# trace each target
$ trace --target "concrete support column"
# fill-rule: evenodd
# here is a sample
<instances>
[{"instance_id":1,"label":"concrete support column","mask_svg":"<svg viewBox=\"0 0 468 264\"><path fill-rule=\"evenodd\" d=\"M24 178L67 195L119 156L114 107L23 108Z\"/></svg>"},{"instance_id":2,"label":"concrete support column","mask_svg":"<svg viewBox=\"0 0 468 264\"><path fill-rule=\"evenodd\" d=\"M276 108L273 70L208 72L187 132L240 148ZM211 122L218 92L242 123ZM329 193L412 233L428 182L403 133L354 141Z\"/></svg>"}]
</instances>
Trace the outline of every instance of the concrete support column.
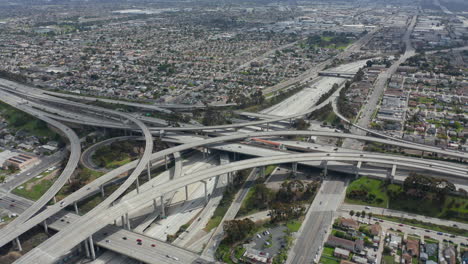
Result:
<instances>
[{"instance_id":1,"label":"concrete support column","mask_svg":"<svg viewBox=\"0 0 468 264\"><path fill-rule=\"evenodd\" d=\"M77 202L74 202L74 209L76 214L79 214L79 210L78 207Z\"/></svg>"},{"instance_id":2,"label":"concrete support column","mask_svg":"<svg viewBox=\"0 0 468 264\"><path fill-rule=\"evenodd\" d=\"M356 167L356 171L355 178L358 178L359 176L359 172L362 165L362 162L360 161L359 160Z\"/></svg>"},{"instance_id":3,"label":"concrete support column","mask_svg":"<svg viewBox=\"0 0 468 264\"><path fill-rule=\"evenodd\" d=\"M91 257L92 260L95 260L96 259L96 255L95 253L93 239L91 235L88 240L89 242Z\"/></svg>"},{"instance_id":4,"label":"concrete support column","mask_svg":"<svg viewBox=\"0 0 468 264\"><path fill-rule=\"evenodd\" d=\"M265 169L266 171L265 166L262 166L260 169L261 173L261 177L264 178L265 176Z\"/></svg>"},{"instance_id":5,"label":"concrete support column","mask_svg":"<svg viewBox=\"0 0 468 264\"><path fill-rule=\"evenodd\" d=\"M57 202L55 195L53 198L53 203L56 204Z\"/></svg>"},{"instance_id":6,"label":"concrete support column","mask_svg":"<svg viewBox=\"0 0 468 264\"><path fill-rule=\"evenodd\" d=\"M206 181L202 181L204 185L204 190L205 204L208 203L208 196L207 183Z\"/></svg>"},{"instance_id":7,"label":"concrete support column","mask_svg":"<svg viewBox=\"0 0 468 264\"><path fill-rule=\"evenodd\" d=\"M16 237L15 242L18 249L18 251L22 252L20 251L22 251L22 247L20 242L19 237Z\"/></svg>"},{"instance_id":8,"label":"concrete support column","mask_svg":"<svg viewBox=\"0 0 468 264\"><path fill-rule=\"evenodd\" d=\"M147 166L147 171L148 181L152 180L151 179L151 163L149 160Z\"/></svg>"},{"instance_id":9,"label":"concrete support column","mask_svg":"<svg viewBox=\"0 0 468 264\"><path fill-rule=\"evenodd\" d=\"M166 154L165 156L165 168L167 171L168 167L168 158Z\"/></svg>"},{"instance_id":10,"label":"concrete support column","mask_svg":"<svg viewBox=\"0 0 468 264\"><path fill-rule=\"evenodd\" d=\"M297 176L297 162L293 162L295 163L292 163L292 167L293 175L296 176Z\"/></svg>"},{"instance_id":11,"label":"concrete support column","mask_svg":"<svg viewBox=\"0 0 468 264\"><path fill-rule=\"evenodd\" d=\"M139 178L137 177L135 182L136 186L136 190L138 194L139 193L139 189L140 185L139 182Z\"/></svg>"},{"instance_id":12,"label":"concrete support column","mask_svg":"<svg viewBox=\"0 0 468 264\"><path fill-rule=\"evenodd\" d=\"M121 219L122 228L125 228L125 215L123 215L122 214Z\"/></svg>"},{"instance_id":13,"label":"concrete support column","mask_svg":"<svg viewBox=\"0 0 468 264\"><path fill-rule=\"evenodd\" d=\"M188 189L188 185L186 185L185 188L185 200L188 200L189 198Z\"/></svg>"},{"instance_id":14,"label":"concrete support column","mask_svg":"<svg viewBox=\"0 0 468 264\"><path fill-rule=\"evenodd\" d=\"M206 158L206 150L203 146L202 148L203 158Z\"/></svg>"},{"instance_id":15,"label":"concrete support column","mask_svg":"<svg viewBox=\"0 0 468 264\"><path fill-rule=\"evenodd\" d=\"M101 185L100 188L102 198L103 197L105 196L104 185Z\"/></svg>"},{"instance_id":16,"label":"concrete support column","mask_svg":"<svg viewBox=\"0 0 468 264\"><path fill-rule=\"evenodd\" d=\"M396 174L397 165L395 164L393 164L392 169L391 175L393 179L394 178Z\"/></svg>"},{"instance_id":17,"label":"concrete support column","mask_svg":"<svg viewBox=\"0 0 468 264\"><path fill-rule=\"evenodd\" d=\"M165 211L164 199L164 195L162 195L161 197L160 195L161 207L161 214L164 218L166 216Z\"/></svg>"},{"instance_id":18,"label":"concrete support column","mask_svg":"<svg viewBox=\"0 0 468 264\"><path fill-rule=\"evenodd\" d=\"M48 226L46 220L44 220L43 223L45 233L48 234Z\"/></svg>"},{"instance_id":19,"label":"concrete support column","mask_svg":"<svg viewBox=\"0 0 468 264\"><path fill-rule=\"evenodd\" d=\"M269 131L269 123L266 123L267 126L266 131Z\"/></svg>"},{"instance_id":20,"label":"concrete support column","mask_svg":"<svg viewBox=\"0 0 468 264\"><path fill-rule=\"evenodd\" d=\"M324 164L324 169L323 173L324 177L326 177L328 173L328 161L325 161Z\"/></svg>"},{"instance_id":21,"label":"concrete support column","mask_svg":"<svg viewBox=\"0 0 468 264\"><path fill-rule=\"evenodd\" d=\"M131 225L128 213L125 214L126 222L126 228L127 230L131 230Z\"/></svg>"},{"instance_id":22,"label":"concrete support column","mask_svg":"<svg viewBox=\"0 0 468 264\"><path fill-rule=\"evenodd\" d=\"M90 256L89 246L87 240L85 240L84 243L86 257L89 258Z\"/></svg>"},{"instance_id":23,"label":"concrete support column","mask_svg":"<svg viewBox=\"0 0 468 264\"><path fill-rule=\"evenodd\" d=\"M156 199L153 199L153 205L155 211L157 208L157 203Z\"/></svg>"}]
</instances>

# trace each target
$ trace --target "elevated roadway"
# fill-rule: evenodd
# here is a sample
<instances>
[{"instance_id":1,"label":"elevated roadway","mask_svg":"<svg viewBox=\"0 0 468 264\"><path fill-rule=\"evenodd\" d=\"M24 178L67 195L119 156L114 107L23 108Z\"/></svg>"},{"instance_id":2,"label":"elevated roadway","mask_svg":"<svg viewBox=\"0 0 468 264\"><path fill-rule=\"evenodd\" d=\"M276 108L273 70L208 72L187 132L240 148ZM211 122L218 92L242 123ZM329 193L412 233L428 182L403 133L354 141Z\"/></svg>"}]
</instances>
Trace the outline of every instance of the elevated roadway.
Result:
<instances>
[{"instance_id":1,"label":"elevated roadway","mask_svg":"<svg viewBox=\"0 0 468 264\"><path fill-rule=\"evenodd\" d=\"M166 243L143 234L138 233L113 225L107 225L97 233L93 235L93 240L95 245L146 263L162 263L173 264L175 260L173 257L176 257L180 263L194 263L199 257L197 254L181 248ZM48 221L48 228L58 231L75 222L80 218L78 215L71 213L60 213ZM137 239L141 239L142 243L138 246Z\"/></svg>"},{"instance_id":2,"label":"elevated roadway","mask_svg":"<svg viewBox=\"0 0 468 264\"><path fill-rule=\"evenodd\" d=\"M349 138L386 144L413 149L432 151L444 155L462 158L466 159L466 153L461 153L451 152L439 149L434 149L423 146L417 146L410 144L366 136L355 135L332 132L298 131L275 131L271 132L257 132L219 137L215 138L209 138L185 144L158 152L151 155L151 161L164 159L168 155L178 152L202 146L208 146L211 144L241 140L248 138L255 137L282 136L320 136L344 138ZM92 182L92 187L85 186L78 191L72 194L63 200L64 206L72 204L78 199L88 193L95 190L92 188L98 188L107 181L121 174L134 168L138 164L136 160L108 173ZM24 225L18 227L10 234L5 233L0 239L0 246L2 246L39 223L61 210L61 207L53 206L50 210L46 210ZM389 159L392 160L393 156Z\"/></svg>"},{"instance_id":3,"label":"elevated roadway","mask_svg":"<svg viewBox=\"0 0 468 264\"><path fill-rule=\"evenodd\" d=\"M2 236L7 232L16 229L35 214L50 201L51 201L70 178L77 166L81 152L80 140L74 131L61 123L37 113L33 110L18 103L16 98L7 93L0 91L0 97L2 101L22 111L34 116L59 130L61 134L65 136L68 140L70 145L70 156L66 165L59 177L55 181L51 187L31 206L23 212L5 227L2 230Z\"/></svg>"},{"instance_id":4,"label":"elevated roadway","mask_svg":"<svg viewBox=\"0 0 468 264\"><path fill-rule=\"evenodd\" d=\"M447 173L447 169L430 167L422 161L417 164L413 160L405 161L406 157L394 160L383 159L377 155L370 155L362 157L358 154L354 153L350 154L336 153L309 153L307 154L293 154L269 157L256 158L232 163L211 168L203 171L195 172L188 177L184 177L156 186L122 201L107 209L100 212L93 217L83 217L78 220L77 223L69 226L22 257L15 263L29 263L32 261L39 261L39 263L51 263L57 260L69 250L93 234L125 213L137 210L149 203L154 199L165 193L179 189L189 184L191 184L220 175L240 170L273 164L292 163L302 161L333 161L354 162L359 161L369 163L378 163L418 169L423 169L441 174ZM466 175L460 175L460 177L466 177ZM78 221L85 218L85 221Z\"/></svg>"}]
</instances>

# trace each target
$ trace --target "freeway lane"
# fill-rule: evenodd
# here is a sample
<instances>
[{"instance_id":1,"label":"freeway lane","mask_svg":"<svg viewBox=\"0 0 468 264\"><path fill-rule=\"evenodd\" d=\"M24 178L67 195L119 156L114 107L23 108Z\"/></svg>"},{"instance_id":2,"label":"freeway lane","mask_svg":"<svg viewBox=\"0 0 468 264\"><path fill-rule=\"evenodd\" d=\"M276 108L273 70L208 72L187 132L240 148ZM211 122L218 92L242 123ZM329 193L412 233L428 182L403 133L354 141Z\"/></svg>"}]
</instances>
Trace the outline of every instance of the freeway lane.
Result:
<instances>
[{"instance_id":1,"label":"freeway lane","mask_svg":"<svg viewBox=\"0 0 468 264\"><path fill-rule=\"evenodd\" d=\"M58 129L62 134L66 136L70 144L70 157L65 167L59 177L55 181L53 185L44 193L40 199L35 202L32 206L27 209L5 227L2 230L2 236L6 233L16 229L17 228L35 214L49 202L70 178L77 166L81 152L80 140L73 130L62 124L54 120L36 113L35 111L18 103L18 98L2 91L0 91L0 97L2 101L20 110L32 115Z\"/></svg>"},{"instance_id":2,"label":"freeway lane","mask_svg":"<svg viewBox=\"0 0 468 264\"><path fill-rule=\"evenodd\" d=\"M444 173L446 170L420 165L416 165L410 162L382 160L377 157L362 157L358 154L348 154L344 156L339 156L343 153L311 153L307 154L284 155L273 157L258 158L246 160L215 167L194 173L188 177L184 177L156 186L122 201L106 210L103 210L92 217L81 217L78 222L69 226L25 255L15 263L51 263L57 260L69 250L82 241L119 217L127 212L138 210L143 207L157 197L165 193L179 189L189 184L230 172L250 168L275 164L288 163L302 161L327 161L331 160L348 161L357 161L390 164L395 164L398 166L425 169L438 173Z\"/></svg>"},{"instance_id":3,"label":"freeway lane","mask_svg":"<svg viewBox=\"0 0 468 264\"><path fill-rule=\"evenodd\" d=\"M80 141L74 132L67 127L56 121L38 114L24 105L18 103L24 100L2 91L0 92L4 99L9 98L8 103L17 108L27 111L49 123L59 128L64 134L68 135L71 143L71 155L68 163L61 175L55 182L53 186L37 201L35 205L26 211L4 228L2 230L2 237L0 245L4 246L6 234L17 234L19 229L19 223L23 223L47 203L58 192L68 179L75 169L78 163L80 156ZM135 169L121 186L116 190L106 199L82 218L80 220L88 217L92 217L101 210L105 209L115 200L130 187L145 168L150 161L153 147L153 140L150 132L146 125L132 116L127 114L99 107L84 105L80 103L71 102L59 99L51 98L47 98L51 101L70 106L92 110L98 113L106 113L115 116L115 115L130 121L137 125L142 131L146 140L145 149L143 155L137 164ZM70 197L66 197L62 202L65 203Z\"/></svg>"},{"instance_id":4,"label":"freeway lane","mask_svg":"<svg viewBox=\"0 0 468 264\"><path fill-rule=\"evenodd\" d=\"M160 131L196 131L213 130L235 128L258 125L291 119L303 116L308 114L325 106L330 102L335 103L340 89L338 89L335 93L326 100L320 104L311 108L304 112L292 115L281 117L273 118L268 120L264 120L241 123L242 124L235 124L214 126L200 127L184 127L176 128L172 127L156 128L151 128L153 132L159 134ZM0 89L5 89L17 92L16 89L25 93L30 94L33 92L38 96L45 97L41 94L42 90L35 88L30 87L27 89L25 89L26 86L15 85L15 83L11 83L12 87L7 87L0 85ZM417 145L427 148L423 151L429 151L439 153L440 148L431 147L413 143L400 139L395 138L372 131L370 132L381 137L405 143L408 145ZM56 98L51 98L44 98L46 99L67 104L67 101ZM127 128L127 125L118 123L114 125L123 128ZM76 122L78 120L72 120L72 122ZM88 106L88 108L93 108L92 106ZM456 157L464 157L460 155ZM360 129L364 129L361 126ZM414 20L411 22L414 23ZM114 113L117 111L113 111Z\"/></svg>"},{"instance_id":5,"label":"freeway lane","mask_svg":"<svg viewBox=\"0 0 468 264\"><path fill-rule=\"evenodd\" d=\"M374 83L374 88L368 98L368 102L364 105L359 119L356 125L353 124L345 119L342 119L353 125L352 133L364 135L366 131L382 137L382 134L367 130L367 128L372 118L373 113L379 104L379 101L383 94L389 78L394 74L400 65L415 54L415 50L411 44L410 37L416 24L417 18L416 14L411 20L403 37L403 41L406 49L404 54L384 72L382 72ZM345 140L342 147L356 149L362 149L363 145L362 143L351 140ZM334 105L335 114L337 112L336 103ZM385 135L384 138L391 138ZM343 116L337 115L341 118Z\"/></svg>"},{"instance_id":6,"label":"freeway lane","mask_svg":"<svg viewBox=\"0 0 468 264\"><path fill-rule=\"evenodd\" d=\"M140 138L142 137L134 136L124 136L122 137L117 137L111 138L98 142L95 144L89 147L85 150L83 152L80 159L80 163L84 166L92 170L97 170L102 171L107 173L108 169L98 167L92 160L92 157L97 149L103 146L113 144L111 143L128 140Z\"/></svg>"},{"instance_id":7,"label":"freeway lane","mask_svg":"<svg viewBox=\"0 0 468 264\"><path fill-rule=\"evenodd\" d=\"M284 132L278 131L272 132L255 132L237 135L232 135L196 141L168 149L155 153L151 156L151 160L162 160L166 155L170 155L176 152L211 144L230 141L239 140L252 137L281 136L319 136L340 137L342 138L351 137L355 139L366 140L399 146L401 147L412 148L429 151L425 147L415 146L410 144L375 138L371 137L331 132L299 131L288 131ZM91 189L87 191L88 185L64 199L63 202L68 205L91 192L107 181L120 174L132 169L137 165L137 161L134 161L116 169L99 178L89 185ZM40 223L45 219L61 209L56 206L45 211L30 221L25 225L20 226L10 234L3 233L3 235L0 239L0 246L2 246L36 225ZM454 155L465 158L465 153L448 152L448 151L437 149L435 152L448 155ZM393 159L392 155L389 159Z\"/></svg>"}]
</instances>

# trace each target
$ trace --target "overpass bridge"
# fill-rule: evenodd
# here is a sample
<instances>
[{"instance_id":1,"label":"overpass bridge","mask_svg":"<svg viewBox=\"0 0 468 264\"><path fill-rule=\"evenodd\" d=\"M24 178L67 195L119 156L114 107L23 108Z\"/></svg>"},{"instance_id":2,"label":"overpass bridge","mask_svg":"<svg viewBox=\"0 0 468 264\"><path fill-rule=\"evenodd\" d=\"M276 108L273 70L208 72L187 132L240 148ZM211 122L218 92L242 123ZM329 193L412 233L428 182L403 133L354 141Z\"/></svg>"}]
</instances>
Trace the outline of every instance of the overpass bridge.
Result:
<instances>
[{"instance_id":1,"label":"overpass bridge","mask_svg":"<svg viewBox=\"0 0 468 264\"><path fill-rule=\"evenodd\" d=\"M178 247L130 230L126 229L126 222L124 227L109 224L82 243L82 246L87 256L93 258L96 254L100 247L129 257L145 263L152 263L173 264L177 258L179 263L207 263L195 253L182 248ZM49 229L59 231L76 222L81 217L73 213L62 211L44 223L44 227L47 233ZM141 245L138 245L137 239L141 239Z\"/></svg>"},{"instance_id":2,"label":"overpass bridge","mask_svg":"<svg viewBox=\"0 0 468 264\"><path fill-rule=\"evenodd\" d=\"M335 77L344 78L353 79L356 73L351 72L347 72L331 71L321 71L317 74L320 76Z\"/></svg>"}]
</instances>

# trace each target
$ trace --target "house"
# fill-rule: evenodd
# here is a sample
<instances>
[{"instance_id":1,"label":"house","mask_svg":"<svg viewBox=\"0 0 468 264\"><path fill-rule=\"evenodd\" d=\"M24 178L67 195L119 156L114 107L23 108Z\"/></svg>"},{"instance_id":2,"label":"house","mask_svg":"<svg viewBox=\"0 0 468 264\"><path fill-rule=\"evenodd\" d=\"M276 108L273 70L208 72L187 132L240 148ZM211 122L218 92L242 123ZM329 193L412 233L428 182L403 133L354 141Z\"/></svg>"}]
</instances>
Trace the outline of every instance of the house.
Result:
<instances>
[{"instance_id":1,"label":"house","mask_svg":"<svg viewBox=\"0 0 468 264\"><path fill-rule=\"evenodd\" d=\"M401 245L402 241L402 237L399 236L394 234L391 234L390 239L390 244L389 242L390 247L394 248L398 248Z\"/></svg>"},{"instance_id":2,"label":"house","mask_svg":"<svg viewBox=\"0 0 468 264\"><path fill-rule=\"evenodd\" d=\"M456 262L456 254L455 250L451 245L443 250L443 254L444 258L448 264L455 264Z\"/></svg>"},{"instance_id":3,"label":"house","mask_svg":"<svg viewBox=\"0 0 468 264\"><path fill-rule=\"evenodd\" d=\"M354 252L355 248L355 242L350 240L345 239L330 235L327 241L327 244L333 247L340 247Z\"/></svg>"},{"instance_id":4,"label":"house","mask_svg":"<svg viewBox=\"0 0 468 264\"><path fill-rule=\"evenodd\" d=\"M407 264L412 263L412 256L410 254L406 253L405 252L402 256L403 262L401 263Z\"/></svg>"},{"instance_id":5,"label":"house","mask_svg":"<svg viewBox=\"0 0 468 264\"><path fill-rule=\"evenodd\" d=\"M370 226L370 233L374 236L380 236L382 229L380 225L378 224L374 224Z\"/></svg>"},{"instance_id":6,"label":"house","mask_svg":"<svg viewBox=\"0 0 468 264\"><path fill-rule=\"evenodd\" d=\"M337 247L336 247L334 251L334 254L333 255L338 258L344 259L348 259L350 254L350 251L348 250Z\"/></svg>"},{"instance_id":7,"label":"house","mask_svg":"<svg viewBox=\"0 0 468 264\"><path fill-rule=\"evenodd\" d=\"M362 264L367 264L367 259L356 255L354 256L353 256L352 260L357 263Z\"/></svg>"},{"instance_id":8,"label":"house","mask_svg":"<svg viewBox=\"0 0 468 264\"><path fill-rule=\"evenodd\" d=\"M342 226L347 228L358 229L359 227L359 223L356 221L352 219L348 218L341 218L341 224Z\"/></svg>"},{"instance_id":9,"label":"house","mask_svg":"<svg viewBox=\"0 0 468 264\"><path fill-rule=\"evenodd\" d=\"M408 254L409 254L413 257L418 257L419 255L419 241L414 239L407 239L406 243L406 247Z\"/></svg>"},{"instance_id":10,"label":"house","mask_svg":"<svg viewBox=\"0 0 468 264\"><path fill-rule=\"evenodd\" d=\"M349 240L330 235L327 240L326 244L333 247L338 247L354 252L361 252L364 248L364 241L361 239L354 241Z\"/></svg>"}]
</instances>

